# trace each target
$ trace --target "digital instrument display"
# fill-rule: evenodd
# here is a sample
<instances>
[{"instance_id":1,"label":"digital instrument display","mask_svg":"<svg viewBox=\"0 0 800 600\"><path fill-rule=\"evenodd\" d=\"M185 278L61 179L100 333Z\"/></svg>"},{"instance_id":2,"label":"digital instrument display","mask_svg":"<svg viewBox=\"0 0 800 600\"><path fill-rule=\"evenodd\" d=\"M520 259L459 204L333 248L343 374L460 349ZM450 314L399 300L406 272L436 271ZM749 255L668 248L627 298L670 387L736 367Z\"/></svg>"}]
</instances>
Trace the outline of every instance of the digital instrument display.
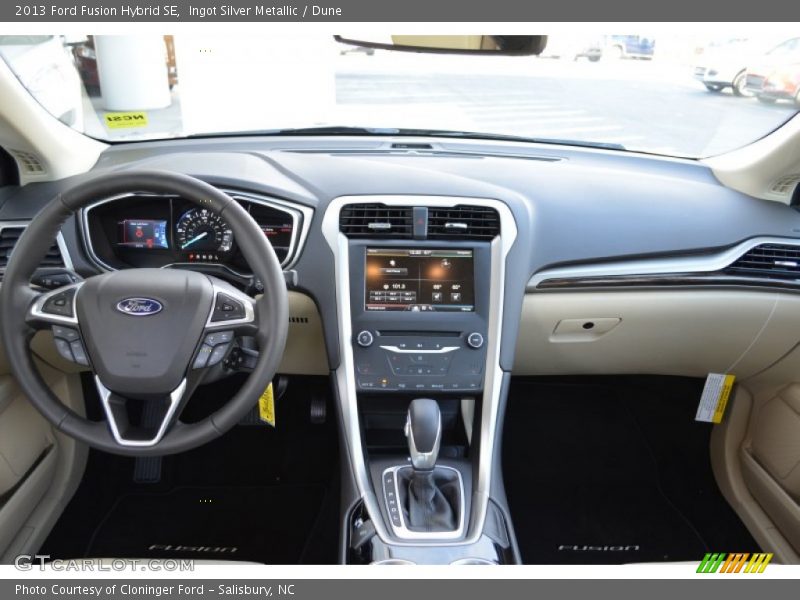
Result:
<instances>
[{"instance_id":1,"label":"digital instrument display","mask_svg":"<svg viewBox=\"0 0 800 600\"><path fill-rule=\"evenodd\" d=\"M369 311L398 311L433 312L450 311L469 312L474 311L474 278L473 251L462 249L449 250L420 248L416 249L367 248L366 253L365 309Z\"/></svg>"},{"instance_id":2,"label":"digital instrument display","mask_svg":"<svg viewBox=\"0 0 800 600\"><path fill-rule=\"evenodd\" d=\"M155 249L166 249L169 247L167 234L167 220L162 220L127 219L120 222L120 232L118 246L130 248Z\"/></svg>"},{"instance_id":3,"label":"digital instrument display","mask_svg":"<svg viewBox=\"0 0 800 600\"><path fill-rule=\"evenodd\" d=\"M291 219L277 218L279 219L259 219L258 224L275 250L282 249L288 250L291 244L293 229L293 224Z\"/></svg>"}]
</instances>

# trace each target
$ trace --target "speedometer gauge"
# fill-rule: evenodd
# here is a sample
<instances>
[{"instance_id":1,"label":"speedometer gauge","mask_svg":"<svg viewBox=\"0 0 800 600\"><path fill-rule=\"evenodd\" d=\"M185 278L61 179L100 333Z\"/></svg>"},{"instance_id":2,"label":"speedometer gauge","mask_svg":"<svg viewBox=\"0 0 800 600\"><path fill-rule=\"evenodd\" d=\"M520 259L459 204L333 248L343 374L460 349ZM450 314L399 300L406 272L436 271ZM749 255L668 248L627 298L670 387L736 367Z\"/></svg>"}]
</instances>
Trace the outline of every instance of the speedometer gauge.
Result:
<instances>
[{"instance_id":1,"label":"speedometer gauge","mask_svg":"<svg viewBox=\"0 0 800 600\"><path fill-rule=\"evenodd\" d=\"M219 215L212 211L204 208L193 208L184 213L177 222L176 229L176 238L177 246L181 251L192 252L229 252L233 245L233 233L229 226Z\"/></svg>"}]
</instances>

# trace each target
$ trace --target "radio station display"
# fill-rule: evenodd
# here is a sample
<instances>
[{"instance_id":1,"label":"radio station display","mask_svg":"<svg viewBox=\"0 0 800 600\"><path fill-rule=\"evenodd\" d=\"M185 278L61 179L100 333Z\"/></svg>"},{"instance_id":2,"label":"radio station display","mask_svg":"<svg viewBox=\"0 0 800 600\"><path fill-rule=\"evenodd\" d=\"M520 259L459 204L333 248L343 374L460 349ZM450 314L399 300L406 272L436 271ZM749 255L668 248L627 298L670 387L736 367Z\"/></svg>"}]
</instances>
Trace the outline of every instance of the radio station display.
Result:
<instances>
[{"instance_id":1,"label":"radio station display","mask_svg":"<svg viewBox=\"0 0 800 600\"><path fill-rule=\"evenodd\" d=\"M448 311L469 312L474 311L474 276L473 251L462 249L450 250L428 249L407 249L367 248L366 255L365 309L369 311L394 311L437 312Z\"/></svg>"},{"instance_id":2,"label":"radio station display","mask_svg":"<svg viewBox=\"0 0 800 600\"><path fill-rule=\"evenodd\" d=\"M120 232L117 245L122 247L148 249L165 249L169 248L167 234L167 220L154 220L126 219L119 223Z\"/></svg>"}]
</instances>

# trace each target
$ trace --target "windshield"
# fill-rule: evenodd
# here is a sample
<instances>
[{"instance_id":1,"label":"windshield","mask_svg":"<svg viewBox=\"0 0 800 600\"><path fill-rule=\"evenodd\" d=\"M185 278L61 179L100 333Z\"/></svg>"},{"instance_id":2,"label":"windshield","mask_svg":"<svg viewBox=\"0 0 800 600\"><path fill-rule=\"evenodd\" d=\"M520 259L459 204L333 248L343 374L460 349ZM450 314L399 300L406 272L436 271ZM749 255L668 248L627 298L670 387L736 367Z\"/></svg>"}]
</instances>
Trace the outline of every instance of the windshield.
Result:
<instances>
[{"instance_id":1,"label":"windshield","mask_svg":"<svg viewBox=\"0 0 800 600\"><path fill-rule=\"evenodd\" d=\"M447 135L508 136L618 148L692 158L722 153L748 144L778 128L796 114L800 100L800 67L796 39L649 35L645 32L633 35L551 36L542 56L517 57L422 54L376 50L339 44L329 35L295 36L134 35L128 36L0 36L0 55L39 103L59 120L91 137L108 141L128 141L229 133L273 133L290 128L360 128L354 133L378 135L408 131Z\"/></svg>"}]
</instances>

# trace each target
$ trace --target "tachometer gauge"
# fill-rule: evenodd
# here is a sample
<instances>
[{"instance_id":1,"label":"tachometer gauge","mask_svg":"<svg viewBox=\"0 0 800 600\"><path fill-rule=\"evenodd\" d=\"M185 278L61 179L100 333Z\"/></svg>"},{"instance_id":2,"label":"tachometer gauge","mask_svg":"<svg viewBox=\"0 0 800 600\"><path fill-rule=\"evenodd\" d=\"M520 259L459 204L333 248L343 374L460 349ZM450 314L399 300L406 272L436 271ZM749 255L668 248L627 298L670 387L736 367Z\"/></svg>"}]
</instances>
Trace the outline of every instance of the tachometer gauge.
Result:
<instances>
[{"instance_id":1,"label":"tachometer gauge","mask_svg":"<svg viewBox=\"0 0 800 600\"><path fill-rule=\"evenodd\" d=\"M176 245L179 250L187 252L227 252L232 249L233 241L233 233L229 226L219 215L212 211L204 208L193 208L184 213L177 222L176 229Z\"/></svg>"}]
</instances>

